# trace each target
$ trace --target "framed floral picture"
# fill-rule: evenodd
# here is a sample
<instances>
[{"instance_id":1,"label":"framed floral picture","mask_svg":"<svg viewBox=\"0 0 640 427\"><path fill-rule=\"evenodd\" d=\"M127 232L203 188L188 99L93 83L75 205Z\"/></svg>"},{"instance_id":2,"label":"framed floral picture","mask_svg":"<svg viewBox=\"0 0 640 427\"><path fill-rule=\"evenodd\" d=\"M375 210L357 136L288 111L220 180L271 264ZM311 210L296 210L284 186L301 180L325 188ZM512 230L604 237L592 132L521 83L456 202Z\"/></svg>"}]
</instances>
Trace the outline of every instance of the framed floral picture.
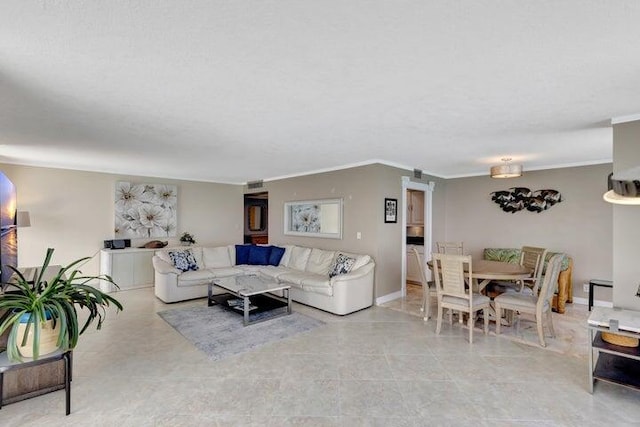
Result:
<instances>
[{"instance_id":1,"label":"framed floral picture","mask_svg":"<svg viewBox=\"0 0 640 427\"><path fill-rule=\"evenodd\" d=\"M397 199L385 198L384 206L385 212L384 210L385 216L385 223L397 223Z\"/></svg>"},{"instance_id":2,"label":"framed floral picture","mask_svg":"<svg viewBox=\"0 0 640 427\"><path fill-rule=\"evenodd\" d=\"M176 185L152 184L136 184L128 182L117 182L115 192L115 222L114 233L116 238L136 238L171 237L176 235L177 221L177 189Z\"/></svg>"},{"instance_id":3,"label":"framed floral picture","mask_svg":"<svg viewBox=\"0 0 640 427\"><path fill-rule=\"evenodd\" d=\"M295 235L309 237L334 238L342 239L342 210L343 203L342 199L325 199L323 200L297 201L287 202L284 205L284 234L289 235Z\"/></svg>"}]
</instances>

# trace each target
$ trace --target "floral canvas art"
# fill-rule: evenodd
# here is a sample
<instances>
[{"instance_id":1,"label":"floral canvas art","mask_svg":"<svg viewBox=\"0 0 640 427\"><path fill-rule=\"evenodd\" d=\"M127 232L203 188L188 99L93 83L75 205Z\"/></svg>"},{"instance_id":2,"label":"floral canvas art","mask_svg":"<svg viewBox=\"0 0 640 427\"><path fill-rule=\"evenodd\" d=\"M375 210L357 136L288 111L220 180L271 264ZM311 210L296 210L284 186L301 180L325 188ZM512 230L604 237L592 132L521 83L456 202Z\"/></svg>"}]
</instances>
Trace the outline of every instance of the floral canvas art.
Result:
<instances>
[{"instance_id":1,"label":"floral canvas art","mask_svg":"<svg viewBox=\"0 0 640 427\"><path fill-rule=\"evenodd\" d=\"M311 237L333 238L342 239L342 199L326 199L322 200L304 201L284 202L284 234Z\"/></svg>"},{"instance_id":2,"label":"floral canvas art","mask_svg":"<svg viewBox=\"0 0 640 427\"><path fill-rule=\"evenodd\" d=\"M115 238L134 238L167 237L175 236L177 225L177 187L173 185L155 184L136 184L128 182L117 182L115 193Z\"/></svg>"},{"instance_id":3,"label":"floral canvas art","mask_svg":"<svg viewBox=\"0 0 640 427\"><path fill-rule=\"evenodd\" d=\"M321 230L320 215L320 205L316 204L301 204L291 206L291 231L315 233L319 233Z\"/></svg>"}]
</instances>

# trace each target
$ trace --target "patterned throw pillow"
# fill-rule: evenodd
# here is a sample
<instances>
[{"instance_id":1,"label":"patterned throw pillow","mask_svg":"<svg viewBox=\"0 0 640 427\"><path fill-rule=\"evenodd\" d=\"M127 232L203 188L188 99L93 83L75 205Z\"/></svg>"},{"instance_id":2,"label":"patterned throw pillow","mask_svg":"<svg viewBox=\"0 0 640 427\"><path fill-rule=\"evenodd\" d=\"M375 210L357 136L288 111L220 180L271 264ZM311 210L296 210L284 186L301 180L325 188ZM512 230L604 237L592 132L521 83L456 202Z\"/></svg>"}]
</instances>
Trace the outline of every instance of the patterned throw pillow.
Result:
<instances>
[{"instance_id":1,"label":"patterned throw pillow","mask_svg":"<svg viewBox=\"0 0 640 427\"><path fill-rule=\"evenodd\" d=\"M190 249L182 251L170 251L169 255L175 267L181 271L198 270L197 262L194 255Z\"/></svg>"},{"instance_id":2,"label":"patterned throw pillow","mask_svg":"<svg viewBox=\"0 0 640 427\"><path fill-rule=\"evenodd\" d=\"M329 271L329 277L331 278L338 275L345 274L350 272L356 260L343 254L338 254L332 266Z\"/></svg>"}]
</instances>

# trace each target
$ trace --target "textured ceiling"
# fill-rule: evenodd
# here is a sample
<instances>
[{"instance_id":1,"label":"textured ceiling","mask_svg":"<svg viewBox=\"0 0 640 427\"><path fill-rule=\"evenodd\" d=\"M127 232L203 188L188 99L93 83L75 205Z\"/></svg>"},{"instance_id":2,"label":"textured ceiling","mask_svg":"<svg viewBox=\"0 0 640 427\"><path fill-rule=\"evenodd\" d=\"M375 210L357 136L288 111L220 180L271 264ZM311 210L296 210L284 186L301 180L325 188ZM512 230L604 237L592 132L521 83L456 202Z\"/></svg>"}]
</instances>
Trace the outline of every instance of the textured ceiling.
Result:
<instances>
[{"instance_id":1,"label":"textured ceiling","mask_svg":"<svg viewBox=\"0 0 640 427\"><path fill-rule=\"evenodd\" d=\"M418 169L440 177L487 174L489 166L509 156L529 170L612 161L611 118L640 113L640 1L574 0L560 1L298 0L280 1L250 0L112 0L108 1L4 0L0 3L0 162L232 183L281 177L375 161Z\"/></svg>"}]
</instances>

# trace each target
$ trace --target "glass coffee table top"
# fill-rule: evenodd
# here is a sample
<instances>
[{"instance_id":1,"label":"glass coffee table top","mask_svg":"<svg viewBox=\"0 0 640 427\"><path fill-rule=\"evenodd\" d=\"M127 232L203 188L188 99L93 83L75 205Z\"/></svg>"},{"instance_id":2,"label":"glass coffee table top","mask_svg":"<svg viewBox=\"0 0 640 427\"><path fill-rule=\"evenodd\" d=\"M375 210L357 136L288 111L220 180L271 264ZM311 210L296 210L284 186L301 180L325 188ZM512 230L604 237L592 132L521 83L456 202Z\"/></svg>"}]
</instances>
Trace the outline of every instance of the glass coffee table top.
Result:
<instances>
[{"instance_id":1,"label":"glass coffee table top","mask_svg":"<svg viewBox=\"0 0 640 427\"><path fill-rule=\"evenodd\" d=\"M213 280L214 285L242 296L249 296L282 290L290 288L290 285L281 284L271 278L260 275L246 275L242 276L238 276L222 278L218 278Z\"/></svg>"}]
</instances>

